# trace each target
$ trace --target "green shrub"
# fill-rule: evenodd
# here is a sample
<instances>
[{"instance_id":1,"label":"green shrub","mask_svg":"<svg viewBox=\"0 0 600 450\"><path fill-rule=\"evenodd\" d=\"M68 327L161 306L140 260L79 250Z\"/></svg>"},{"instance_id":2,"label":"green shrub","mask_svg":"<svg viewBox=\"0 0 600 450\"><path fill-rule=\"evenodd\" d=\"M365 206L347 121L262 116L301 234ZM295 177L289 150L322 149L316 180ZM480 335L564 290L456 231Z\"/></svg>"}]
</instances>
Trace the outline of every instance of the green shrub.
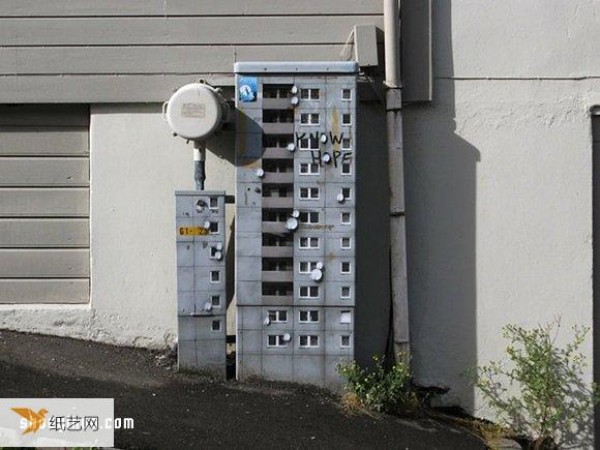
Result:
<instances>
[{"instance_id":1,"label":"green shrub","mask_svg":"<svg viewBox=\"0 0 600 450\"><path fill-rule=\"evenodd\" d=\"M592 434L592 420L593 406L600 398L600 391L597 385L587 386L582 377L586 362L579 350L584 341L589 328L573 327L573 340L564 347L558 347L555 342L560 325L558 321L529 330L515 325L508 325L503 328L503 337L510 342L505 351L509 361L489 363L477 369L476 386L482 393L485 401L497 413L499 423L518 433L532 437L534 448L538 449L562 446L585 446L587 442L582 441Z\"/></svg>"},{"instance_id":2,"label":"green shrub","mask_svg":"<svg viewBox=\"0 0 600 450\"><path fill-rule=\"evenodd\" d=\"M372 370L359 367L355 361L338 366L337 370L346 380L345 387L349 395L345 396L344 401L345 405L350 408L358 406L372 411L401 414L414 413L419 405L418 397L412 388L410 369L403 355L399 355L398 362L387 371L384 366L384 360L376 356L373 358L375 365Z\"/></svg>"}]
</instances>

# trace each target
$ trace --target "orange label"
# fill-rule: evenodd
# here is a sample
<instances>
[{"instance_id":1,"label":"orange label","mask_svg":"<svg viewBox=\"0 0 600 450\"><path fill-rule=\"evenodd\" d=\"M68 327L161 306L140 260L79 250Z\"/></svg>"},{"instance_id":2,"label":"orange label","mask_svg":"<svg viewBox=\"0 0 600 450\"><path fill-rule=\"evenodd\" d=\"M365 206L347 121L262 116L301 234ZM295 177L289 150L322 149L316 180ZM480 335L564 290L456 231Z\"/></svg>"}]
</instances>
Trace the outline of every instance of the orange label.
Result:
<instances>
[{"instance_id":1,"label":"orange label","mask_svg":"<svg viewBox=\"0 0 600 450\"><path fill-rule=\"evenodd\" d=\"M208 235L209 233L209 229L197 226L195 227L179 227L179 235L186 236L197 236Z\"/></svg>"}]
</instances>

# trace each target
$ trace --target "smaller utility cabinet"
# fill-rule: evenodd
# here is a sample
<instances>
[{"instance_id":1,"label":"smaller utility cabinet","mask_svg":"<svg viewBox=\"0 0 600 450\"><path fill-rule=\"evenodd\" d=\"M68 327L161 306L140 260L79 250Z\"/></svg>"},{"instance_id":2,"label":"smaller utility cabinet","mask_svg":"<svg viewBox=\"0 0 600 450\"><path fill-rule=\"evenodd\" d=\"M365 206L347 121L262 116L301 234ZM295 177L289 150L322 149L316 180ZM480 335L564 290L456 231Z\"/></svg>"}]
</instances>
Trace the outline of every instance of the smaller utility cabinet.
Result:
<instances>
[{"instance_id":1,"label":"smaller utility cabinet","mask_svg":"<svg viewBox=\"0 0 600 450\"><path fill-rule=\"evenodd\" d=\"M226 281L225 258L225 191L177 191L176 196L177 283L178 327L178 354L179 368L207 371L219 376L226 377Z\"/></svg>"}]
</instances>

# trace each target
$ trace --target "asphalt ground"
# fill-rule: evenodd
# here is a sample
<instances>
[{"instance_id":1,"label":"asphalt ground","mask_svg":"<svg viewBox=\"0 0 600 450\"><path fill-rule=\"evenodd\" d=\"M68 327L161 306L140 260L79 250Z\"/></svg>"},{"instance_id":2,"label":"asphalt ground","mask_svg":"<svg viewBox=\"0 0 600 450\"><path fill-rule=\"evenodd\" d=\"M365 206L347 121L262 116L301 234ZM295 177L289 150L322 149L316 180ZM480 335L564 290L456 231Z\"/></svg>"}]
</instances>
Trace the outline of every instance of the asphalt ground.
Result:
<instances>
[{"instance_id":1,"label":"asphalt ground","mask_svg":"<svg viewBox=\"0 0 600 450\"><path fill-rule=\"evenodd\" d=\"M385 415L350 414L341 407L338 397L321 389L292 383L216 381L206 376L176 372L173 357L143 349L118 347L66 338L0 331L0 397L16 397L77 398L105 397L115 398L115 417L132 417L135 422L135 429L115 431L115 447L122 449L157 449L264 448L393 449L425 450L442 449L479 450L487 448L480 439L465 429L432 419L409 420Z\"/></svg>"}]
</instances>

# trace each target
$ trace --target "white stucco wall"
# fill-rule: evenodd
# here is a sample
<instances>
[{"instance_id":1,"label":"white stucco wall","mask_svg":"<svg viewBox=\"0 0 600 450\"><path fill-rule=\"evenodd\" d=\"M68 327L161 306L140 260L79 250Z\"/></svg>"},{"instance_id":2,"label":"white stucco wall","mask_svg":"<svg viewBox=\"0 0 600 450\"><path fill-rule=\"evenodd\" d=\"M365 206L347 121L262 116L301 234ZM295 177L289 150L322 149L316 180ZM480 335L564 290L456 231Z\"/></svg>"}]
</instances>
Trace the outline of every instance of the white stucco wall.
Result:
<instances>
[{"instance_id":1,"label":"white stucco wall","mask_svg":"<svg viewBox=\"0 0 600 450\"><path fill-rule=\"evenodd\" d=\"M169 128L162 118L160 105L112 105L92 106L90 130L91 186L91 300L89 305L0 305L0 328L68 336L117 344L162 348L176 341L176 281L174 191L180 189L193 189L192 148L181 139L172 137ZM233 169L227 161L211 153L208 158L207 188L233 190ZM219 139L212 142L224 155L234 150L227 140Z\"/></svg>"},{"instance_id":2,"label":"white stucco wall","mask_svg":"<svg viewBox=\"0 0 600 450\"><path fill-rule=\"evenodd\" d=\"M405 129L409 286L413 359L418 383L451 388L445 400L480 414L487 414L464 373L478 364L501 358L507 342L501 338L501 328L509 322L531 327L562 318L562 341L569 336L571 325L592 326L591 106L600 104L600 67L597 19L600 3L592 1L517 1L487 2L466 0L451 2L434 2L434 103L405 108ZM589 334L584 350L591 364L592 340ZM591 367L585 376L591 382Z\"/></svg>"}]
</instances>

